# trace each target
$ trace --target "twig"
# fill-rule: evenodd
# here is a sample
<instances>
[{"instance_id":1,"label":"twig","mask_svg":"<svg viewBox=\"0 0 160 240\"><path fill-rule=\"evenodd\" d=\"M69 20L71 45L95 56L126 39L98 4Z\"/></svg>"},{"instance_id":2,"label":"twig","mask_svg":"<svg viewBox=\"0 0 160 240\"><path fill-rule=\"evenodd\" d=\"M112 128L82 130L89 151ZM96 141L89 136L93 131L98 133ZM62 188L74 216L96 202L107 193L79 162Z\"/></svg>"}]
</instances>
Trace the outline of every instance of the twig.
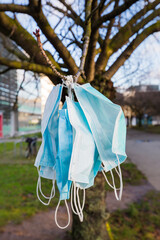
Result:
<instances>
[{"instance_id":1,"label":"twig","mask_svg":"<svg viewBox=\"0 0 160 240\"><path fill-rule=\"evenodd\" d=\"M63 75L56 70L56 68L51 61L50 61L43 48L42 45L40 38L40 30L38 29L36 29L36 31L32 33L36 36L38 44L38 45L42 54L42 55L44 58L47 64L52 70L55 74L56 75L62 79L67 80L67 77Z\"/></svg>"},{"instance_id":2,"label":"twig","mask_svg":"<svg viewBox=\"0 0 160 240\"><path fill-rule=\"evenodd\" d=\"M5 73L11 70L12 68L11 67L7 67L7 68L1 71L0 70L0 75Z\"/></svg>"},{"instance_id":3,"label":"twig","mask_svg":"<svg viewBox=\"0 0 160 240\"><path fill-rule=\"evenodd\" d=\"M86 22L85 32L84 36L83 40L84 39L82 55L81 60L80 66L78 71L76 75L75 76L75 82L77 82L79 77L81 76L81 74L85 77L84 71L84 67L87 54L89 43L91 31L91 21L89 17L91 13L91 11L92 1L87 1L85 12L86 11L85 17L86 19L85 23Z\"/></svg>"}]
</instances>

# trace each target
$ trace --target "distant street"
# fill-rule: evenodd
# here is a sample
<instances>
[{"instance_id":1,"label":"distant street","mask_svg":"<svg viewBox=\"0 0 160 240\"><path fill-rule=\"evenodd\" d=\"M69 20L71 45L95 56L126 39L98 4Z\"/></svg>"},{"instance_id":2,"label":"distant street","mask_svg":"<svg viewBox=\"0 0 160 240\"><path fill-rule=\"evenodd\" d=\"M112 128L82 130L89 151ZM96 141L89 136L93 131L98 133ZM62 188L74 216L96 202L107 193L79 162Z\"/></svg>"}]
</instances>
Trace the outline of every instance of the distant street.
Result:
<instances>
[{"instance_id":1,"label":"distant street","mask_svg":"<svg viewBox=\"0 0 160 240\"><path fill-rule=\"evenodd\" d=\"M126 149L128 157L130 158L132 162L136 164L139 169L145 174L148 179L148 181L152 184L155 189L160 191L160 134L156 134L146 133L142 131L132 130L129 129L127 135L127 145Z\"/></svg>"}]
</instances>

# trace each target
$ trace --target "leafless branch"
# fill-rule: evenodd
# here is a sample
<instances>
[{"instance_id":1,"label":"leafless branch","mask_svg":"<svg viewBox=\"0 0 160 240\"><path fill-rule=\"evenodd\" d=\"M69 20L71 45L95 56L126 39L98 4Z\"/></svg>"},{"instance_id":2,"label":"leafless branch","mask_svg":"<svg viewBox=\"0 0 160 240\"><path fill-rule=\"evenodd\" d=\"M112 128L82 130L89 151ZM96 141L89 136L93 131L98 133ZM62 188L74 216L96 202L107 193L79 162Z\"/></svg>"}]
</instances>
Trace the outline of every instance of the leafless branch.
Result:
<instances>
[{"instance_id":1,"label":"leafless branch","mask_svg":"<svg viewBox=\"0 0 160 240\"><path fill-rule=\"evenodd\" d=\"M42 55L44 58L44 59L49 67L51 68L55 75L56 75L62 79L67 80L66 76L63 75L56 70L56 68L51 61L50 61L43 48L42 45L40 38L40 30L38 29L37 28L35 32L32 33L36 36L37 40L37 42Z\"/></svg>"}]
</instances>

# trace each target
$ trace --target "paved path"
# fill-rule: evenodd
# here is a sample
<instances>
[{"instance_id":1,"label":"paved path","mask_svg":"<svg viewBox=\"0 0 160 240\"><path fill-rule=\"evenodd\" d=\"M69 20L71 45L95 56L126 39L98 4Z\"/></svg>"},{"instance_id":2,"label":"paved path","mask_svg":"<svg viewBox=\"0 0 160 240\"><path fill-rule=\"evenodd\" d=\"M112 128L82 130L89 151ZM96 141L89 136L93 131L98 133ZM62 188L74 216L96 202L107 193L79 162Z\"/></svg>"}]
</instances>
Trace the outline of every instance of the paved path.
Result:
<instances>
[{"instance_id":1,"label":"paved path","mask_svg":"<svg viewBox=\"0 0 160 240\"><path fill-rule=\"evenodd\" d=\"M140 170L145 174L148 179L148 181L152 184L155 189L160 191L160 136L159 134L155 134L147 133L135 130L128 130L127 137L127 144L126 148L127 154L133 163L135 163Z\"/></svg>"}]
</instances>

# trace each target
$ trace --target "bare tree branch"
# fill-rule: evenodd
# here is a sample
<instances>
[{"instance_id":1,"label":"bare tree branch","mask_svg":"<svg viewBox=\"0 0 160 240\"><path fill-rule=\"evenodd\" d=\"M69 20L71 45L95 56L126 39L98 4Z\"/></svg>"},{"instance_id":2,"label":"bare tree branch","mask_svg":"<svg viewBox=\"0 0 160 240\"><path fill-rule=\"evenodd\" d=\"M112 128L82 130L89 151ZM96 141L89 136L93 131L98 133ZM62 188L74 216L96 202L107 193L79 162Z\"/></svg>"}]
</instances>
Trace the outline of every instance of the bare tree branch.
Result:
<instances>
[{"instance_id":1,"label":"bare tree branch","mask_svg":"<svg viewBox=\"0 0 160 240\"><path fill-rule=\"evenodd\" d=\"M63 75L59 73L56 69L56 68L51 61L50 61L45 52L43 49L42 44L40 38L40 30L38 29L37 28L36 32L33 32L37 39L38 45L40 49L41 53L45 60L48 66L52 69L53 73L62 79L67 80L66 76Z\"/></svg>"},{"instance_id":2,"label":"bare tree branch","mask_svg":"<svg viewBox=\"0 0 160 240\"><path fill-rule=\"evenodd\" d=\"M32 60L39 64L45 64L45 62L41 54L38 46L36 41L30 33L22 27L18 21L14 20L8 16L4 13L0 12L0 31L5 35L15 41L17 44L18 45L27 52ZM54 66L55 64L58 69L58 64L55 62L51 55L49 57L52 62L53 60Z\"/></svg>"},{"instance_id":3,"label":"bare tree branch","mask_svg":"<svg viewBox=\"0 0 160 240\"><path fill-rule=\"evenodd\" d=\"M155 1L145 5L144 9L141 10L136 14L127 22L125 26L121 28L118 32L111 40L109 45L110 49L114 49L111 51L115 52L120 48L127 43L130 37L137 32L142 28L150 21L154 18L159 15L159 9L153 11L150 15L145 18L144 18L137 24L136 25L137 20L138 20L142 17L149 11L153 9L159 4L159 0L155 0Z\"/></svg>"},{"instance_id":4,"label":"bare tree branch","mask_svg":"<svg viewBox=\"0 0 160 240\"><path fill-rule=\"evenodd\" d=\"M107 58L108 53L107 48L109 43L109 39L112 29L113 25L115 21L115 18L114 18L112 19L111 19L109 24L107 30L106 36L103 42L102 49L102 50L97 60L95 68L96 68L96 72L98 72L104 69L108 61L108 56ZM116 9L118 7L119 1L120 0L116 0L118 1L115 1L114 9Z\"/></svg>"},{"instance_id":5,"label":"bare tree branch","mask_svg":"<svg viewBox=\"0 0 160 240\"><path fill-rule=\"evenodd\" d=\"M156 21L158 22L154 24L143 30L143 32L138 35L137 36L129 45L122 53L117 59L111 66L103 75L106 79L111 79L111 78L124 63L131 55L136 48L141 44L143 40L147 38L149 35L154 33L155 32L160 31L160 21Z\"/></svg>"},{"instance_id":6,"label":"bare tree branch","mask_svg":"<svg viewBox=\"0 0 160 240\"><path fill-rule=\"evenodd\" d=\"M0 71L0 75L3 74L4 74L12 69L11 67L8 67L4 69L5 70Z\"/></svg>"},{"instance_id":7,"label":"bare tree branch","mask_svg":"<svg viewBox=\"0 0 160 240\"><path fill-rule=\"evenodd\" d=\"M58 37L54 31L51 27L49 23L42 10L41 8L39 11L39 12L34 11L34 12L32 15L34 19L37 23L43 33L50 42L58 52L60 56L63 60L64 62L67 66L71 74L77 74L75 73L79 70L78 69L75 62L70 53L67 49L63 44L62 42ZM32 7L34 8L34 4Z\"/></svg>"},{"instance_id":8,"label":"bare tree branch","mask_svg":"<svg viewBox=\"0 0 160 240\"><path fill-rule=\"evenodd\" d=\"M12 4L6 4L2 3L4 4L0 4L0 12L8 11L12 12L16 12L29 14L30 13L30 9L28 5L24 5Z\"/></svg>"},{"instance_id":9,"label":"bare tree branch","mask_svg":"<svg viewBox=\"0 0 160 240\"><path fill-rule=\"evenodd\" d=\"M9 59L5 58L4 58L0 56L0 64L6 66L10 67L8 68L17 69L22 69L35 72L39 73L43 73L47 75L51 75L55 76L52 71L52 69L50 69L50 67L38 64L28 62L24 61L26 62L20 61L22 62L18 61L13 61Z\"/></svg>"},{"instance_id":10,"label":"bare tree branch","mask_svg":"<svg viewBox=\"0 0 160 240\"><path fill-rule=\"evenodd\" d=\"M98 29L102 24L102 23L112 19L113 18L114 18L123 12L139 0L127 0L120 6L119 6L116 8L111 12L103 16L97 21L96 22L94 26L94 29Z\"/></svg>"},{"instance_id":11,"label":"bare tree branch","mask_svg":"<svg viewBox=\"0 0 160 240\"><path fill-rule=\"evenodd\" d=\"M89 1L86 1L85 15L86 21L86 25L84 33L85 33L84 35L84 39L82 55L79 69L76 75L75 76L75 81L77 82L79 78L82 73L84 74L84 67L87 54L89 42L91 31L91 20L89 18L90 13L91 15L92 1L87 0Z\"/></svg>"}]
</instances>

